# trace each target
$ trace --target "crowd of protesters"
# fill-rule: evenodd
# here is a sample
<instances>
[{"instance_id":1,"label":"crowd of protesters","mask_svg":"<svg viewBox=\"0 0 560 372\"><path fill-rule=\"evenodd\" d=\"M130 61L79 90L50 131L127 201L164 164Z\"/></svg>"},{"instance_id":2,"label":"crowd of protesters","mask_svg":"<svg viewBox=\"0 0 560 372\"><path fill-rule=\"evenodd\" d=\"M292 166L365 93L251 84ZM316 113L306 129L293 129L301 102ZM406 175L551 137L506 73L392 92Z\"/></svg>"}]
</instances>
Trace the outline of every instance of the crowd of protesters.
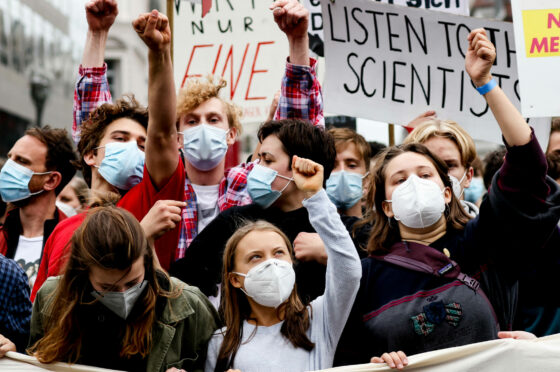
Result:
<instances>
[{"instance_id":1,"label":"crowd of protesters","mask_svg":"<svg viewBox=\"0 0 560 372\"><path fill-rule=\"evenodd\" d=\"M130 371L307 371L360 363L387 363L391 368L406 369L407 355L500 338L529 338L560 333L560 294L553 284L560 264L560 120L553 120L549 142L544 153L530 127L491 76L496 52L484 29L470 31L464 69L489 106L503 135L504 147L479 160L472 137L456 122L437 118L435 112L425 112L412 121L404 143L384 149L370 144L352 129L325 129L321 87L316 75L317 61L309 57L309 12L296 0L278 0L270 5L271 15L289 42L284 76L268 120L258 129L258 145L248 162L226 169L224 156L242 130L240 108L220 95L227 82L214 76L192 79L176 92L171 55L171 33L167 17L156 10L141 15L131 24L148 49L148 107L141 106L131 94L112 100L104 57L108 33L119 11L115 0L91 0L86 5L88 32L74 97L72 141L66 131L49 127L31 128L12 147L0 173L1 216L0 239L0 358L8 352L28 353L44 363L65 362Z\"/></svg>"}]
</instances>

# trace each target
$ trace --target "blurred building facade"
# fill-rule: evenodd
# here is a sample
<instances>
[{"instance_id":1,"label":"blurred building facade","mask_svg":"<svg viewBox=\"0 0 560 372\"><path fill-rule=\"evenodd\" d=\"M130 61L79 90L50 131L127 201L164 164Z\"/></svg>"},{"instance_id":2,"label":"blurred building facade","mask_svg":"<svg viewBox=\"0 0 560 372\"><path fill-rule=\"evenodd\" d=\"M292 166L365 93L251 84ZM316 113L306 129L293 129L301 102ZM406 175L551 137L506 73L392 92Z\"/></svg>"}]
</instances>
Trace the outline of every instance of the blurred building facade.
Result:
<instances>
[{"instance_id":1,"label":"blurred building facade","mask_svg":"<svg viewBox=\"0 0 560 372\"><path fill-rule=\"evenodd\" d=\"M84 9L85 0L0 0L0 131L0 157L4 157L13 144L29 127L37 124L37 109L42 106L41 124L71 130L73 91L86 37L87 27ZM132 20L141 13L155 8L165 12L166 0L118 0L119 15L110 32L106 54L108 75L113 95L117 97L125 93L133 93L142 104L147 104L147 78L148 68L146 48L131 27Z\"/></svg>"},{"instance_id":2,"label":"blurred building facade","mask_svg":"<svg viewBox=\"0 0 560 372\"><path fill-rule=\"evenodd\" d=\"M0 137L0 156L5 156L14 141L22 135L28 126L35 125L38 118L37 109L42 107L41 123L70 129L72 121L72 97L77 64L81 57L83 41L86 29L82 3L74 0L1 0L0 5L0 126L2 133Z\"/></svg>"}]
</instances>

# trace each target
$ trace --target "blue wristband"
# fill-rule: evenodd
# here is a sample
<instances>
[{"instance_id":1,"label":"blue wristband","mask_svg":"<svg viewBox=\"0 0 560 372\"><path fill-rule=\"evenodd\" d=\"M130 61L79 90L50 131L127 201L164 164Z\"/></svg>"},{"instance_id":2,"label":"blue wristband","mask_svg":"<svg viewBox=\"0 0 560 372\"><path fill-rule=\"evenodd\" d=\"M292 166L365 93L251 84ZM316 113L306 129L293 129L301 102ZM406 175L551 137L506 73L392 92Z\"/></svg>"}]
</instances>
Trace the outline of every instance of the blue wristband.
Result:
<instances>
[{"instance_id":1,"label":"blue wristband","mask_svg":"<svg viewBox=\"0 0 560 372\"><path fill-rule=\"evenodd\" d=\"M489 82L484 85L480 87L477 87L476 89L481 95L485 95L486 94L496 87L497 85L496 81L492 78Z\"/></svg>"}]
</instances>

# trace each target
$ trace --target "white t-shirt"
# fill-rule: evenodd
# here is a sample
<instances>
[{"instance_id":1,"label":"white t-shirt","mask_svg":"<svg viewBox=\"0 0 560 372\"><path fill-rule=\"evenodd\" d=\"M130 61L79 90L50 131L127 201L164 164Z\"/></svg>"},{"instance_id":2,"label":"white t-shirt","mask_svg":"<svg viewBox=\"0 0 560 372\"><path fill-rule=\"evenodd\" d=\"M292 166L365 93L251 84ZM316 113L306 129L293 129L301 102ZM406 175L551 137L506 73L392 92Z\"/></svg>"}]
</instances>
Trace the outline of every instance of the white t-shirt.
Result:
<instances>
[{"instance_id":1,"label":"white t-shirt","mask_svg":"<svg viewBox=\"0 0 560 372\"><path fill-rule=\"evenodd\" d=\"M204 228L219 214L218 200L219 196L219 185L214 185L206 186L191 184L194 190L196 195L198 214L198 233L201 233Z\"/></svg>"},{"instance_id":2,"label":"white t-shirt","mask_svg":"<svg viewBox=\"0 0 560 372\"><path fill-rule=\"evenodd\" d=\"M22 268L28 276L30 287L33 287L37 275L41 257L42 250L43 236L28 238L20 235L18 245L15 254L14 259Z\"/></svg>"}]
</instances>

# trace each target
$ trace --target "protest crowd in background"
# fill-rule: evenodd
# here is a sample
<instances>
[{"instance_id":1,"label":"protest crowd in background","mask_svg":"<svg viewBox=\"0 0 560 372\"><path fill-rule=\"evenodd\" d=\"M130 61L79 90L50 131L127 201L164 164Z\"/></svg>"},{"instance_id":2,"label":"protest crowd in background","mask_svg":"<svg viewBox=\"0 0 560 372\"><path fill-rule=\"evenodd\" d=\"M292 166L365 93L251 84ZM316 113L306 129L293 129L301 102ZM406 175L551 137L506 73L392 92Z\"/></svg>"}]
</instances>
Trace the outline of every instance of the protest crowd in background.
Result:
<instances>
[{"instance_id":1,"label":"protest crowd in background","mask_svg":"<svg viewBox=\"0 0 560 372\"><path fill-rule=\"evenodd\" d=\"M538 352L551 356L539 338L560 333L560 293L555 285L560 264L560 118L528 122L520 112L515 57L504 57L503 45L514 48L512 25L484 29L482 21L467 18L458 26L434 10L401 10L407 37L390 31L401 14L391 13L392 5L363 0L310 2L323 10L324 36L307 32L317 18L298 0L276 0L265 7L275 33L280 31L286 59L270 59L268 69L282 71L282 79L265 82L276 92L245 163L226 166L226 155L243 133L244 109L223 95L239 83L214 73L219 59L197 62L208 67L208 76L177 78L172 53L173 40L171 19L158 10L140 14L130 25L146 46L148 106L142 106L131 92L117 98L111 95L105 58L108 34L118 14L117 0L90 0L84 5L88 29L74 94L72 133L47 126L30 128L12 146L0 172L0 363L23 354L39 366L58 362L124 371L203 371L207 372L308 371L372 363L370 368L414 369L413 355L502 339L517 343L532 342L537 354L516 353L527 364L542 362ZM402 142L387 146L368 141L354 129L328 127L325 118L325 107L404 125L408 133ZM426 33L444 24L438 60L424 68L430 45ZM501 148L479 155L474 140L485 135L502 140ZM324 78L319 79L316 53L327 56ZM413 100L426 100L428 111L416 111ZM210 0L196 6L211 15ZM560 11L548 23L560 29ZM382 103L374 114L368 100ZM475 361L482 347L469 353ZM251 76L260 72L253 61Z\"/></svg>"}]
</instances>

